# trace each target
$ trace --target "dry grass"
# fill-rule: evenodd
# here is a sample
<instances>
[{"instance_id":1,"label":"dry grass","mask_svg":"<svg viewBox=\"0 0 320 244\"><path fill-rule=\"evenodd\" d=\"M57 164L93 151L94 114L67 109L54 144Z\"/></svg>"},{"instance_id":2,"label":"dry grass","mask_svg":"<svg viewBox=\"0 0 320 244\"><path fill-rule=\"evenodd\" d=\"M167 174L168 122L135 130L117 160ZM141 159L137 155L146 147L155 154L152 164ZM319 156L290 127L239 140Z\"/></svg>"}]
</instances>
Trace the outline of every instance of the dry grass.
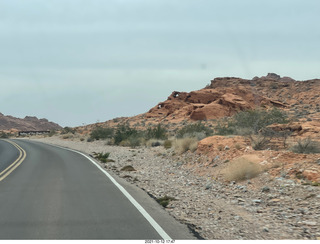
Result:
<instances>
[{"instance_id":1,"label":"dry grass","mask_svg":"<svg viewBox=\"0 0 320 244\"><path fill-rule=\"evenodd\" d=\"M222 173L226 181L239 181L253 178L259 175L263 170L263 169L259 164L251 162L244 158L239 158L234 160L224 169Z\"/></svg>"},{"instance_id":2,"label":"dry grass","mask_svg":"<svg viewBox=\"0 0 320 244\"><path fill-rule=\"evenodd\" d=\"M189 149L192 153L193 152L197 149L198 144L198 140L195 138L181 138L183 139L178 139L174 141L173 146L176 153L181 154L188 151Z\"/></svg>"},{"instance_id":3,"label":"dry grass","mask_svg":"<svg viewBox=\"0 0 320 244\"><path fill-rule=\"evenodd\" d=\"M238 150L242 149L242 147L239 143L235 143L237 144L234 144L234 148Z\"/></svg>"},{"instance_id":4,"label":"dry grass","mask_svg":"<svg viewBox=\"0 0 320 244\"><path fill-rule=\"evenodd\" d=\"M167 140L163 142L165 143L163 145L165 149L168 149L172 147L172 141L171 140Z\"/></svg>"},{"instance_id":5,"label":"dry grass","mask_svg":"<svg viewBox=\"0 0 320 244\"><path fill-rule=\"evenodd\" d=\"M69 133L67 134L61 135L60 138L65 139L72 139L76 137L72 134L70 133Z\"/></svg>"}]
</instances>

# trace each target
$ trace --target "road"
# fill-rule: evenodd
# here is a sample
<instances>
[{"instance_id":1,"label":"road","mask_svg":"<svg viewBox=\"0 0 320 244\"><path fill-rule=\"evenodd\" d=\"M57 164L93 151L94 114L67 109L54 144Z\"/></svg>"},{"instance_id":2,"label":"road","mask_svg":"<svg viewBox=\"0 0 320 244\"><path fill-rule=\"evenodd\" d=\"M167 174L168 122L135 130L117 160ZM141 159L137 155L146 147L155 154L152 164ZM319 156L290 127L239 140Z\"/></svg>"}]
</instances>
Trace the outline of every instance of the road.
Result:
<instances>
[{"instance_id":1,"label":"road","mask_svg":"<svg viewBox=\"0 0 320 244\"><path fill-rule=\"evenodd\" d=\"M134 196L142 196L140 201L132 198L125 188L121 191L122 186L109 177L86 156L73 151L27 140L12 140L16 145L11 144L7 141L0 140L0 172L9 167L14 168L13 162L19 165L0 181L0 239L124 239L128 240L139 239L194 239L183 227L166 217L159 206L149 205L150 200L130 189ZM151 217L145 208L151 210L154 217ZM157 216L161 224L156 221ZM167 227L165 231L161 225Z\"/></svg>"}]
</instances>

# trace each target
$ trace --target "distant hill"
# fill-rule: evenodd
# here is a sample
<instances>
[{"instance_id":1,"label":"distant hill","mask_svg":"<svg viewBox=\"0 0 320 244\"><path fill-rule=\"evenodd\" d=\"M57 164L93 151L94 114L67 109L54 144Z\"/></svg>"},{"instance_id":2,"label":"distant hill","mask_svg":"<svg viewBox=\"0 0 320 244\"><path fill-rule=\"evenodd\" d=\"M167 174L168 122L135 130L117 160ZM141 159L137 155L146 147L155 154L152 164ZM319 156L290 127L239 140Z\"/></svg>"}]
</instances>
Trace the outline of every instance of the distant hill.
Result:
<instances>
[{"instance_id":1,"label":"distant hill","mask_svg":"<svg viewBox=\"0 0 320 244\"><path fill-rule=\"evenodd\" d=\"M63 128L59 125L55 123L51 122L50 122L46 119L38 119L37 117L27 116L23 119L14 117L9 115L7 116L0 113L0 130L19 130L17 131L26 130L32 131L47 130L57 130Z\"/></svg>"}]
</instances>

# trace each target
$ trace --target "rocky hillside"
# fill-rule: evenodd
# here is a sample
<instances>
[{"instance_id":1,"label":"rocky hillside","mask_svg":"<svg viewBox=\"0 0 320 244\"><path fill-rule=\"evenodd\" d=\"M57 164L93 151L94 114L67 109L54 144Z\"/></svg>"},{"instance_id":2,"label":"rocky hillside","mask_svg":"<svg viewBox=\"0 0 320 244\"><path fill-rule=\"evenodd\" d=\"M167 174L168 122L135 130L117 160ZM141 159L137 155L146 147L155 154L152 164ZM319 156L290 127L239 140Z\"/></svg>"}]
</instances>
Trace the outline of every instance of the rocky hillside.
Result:
<instances>
[{"instance_id":1,"label":"rocky hillside","mask_svg":"<svg viewBox=\"0 0 320 244\"><path fill-rule=\"evenodd\" d=\"M279 108L288 110L298 118L307 117L311 118L316 117L320 114L320 79L304 81L297 81L288 77L282 77L271 72L267 75L259 78L255 77L251 80L232 77L216 78L212 80L210 85L205 88L198 91L193 91L189 93L183 92L173 92L166 101L160 103L145 114L145 118L156 118L159 120L180 121L185 119L194 120L210 120L232 115L238 111L249 109L253 109L256 107L269 107L274 106Z\"/></svg>"},{"instance_id":2,"label":"rocky hillside","mask_svg":"<svg viewBox=\"0 0 320 244\"><path fill-rule=\"evenodd\" d=\"M181 92L175 91L169 96L167 100L159 103L147 112L130 118L124 117L115 119L99 124L101 126L114 126L119 123L127 122L134 127L142 127L158 123L166 124L170 127L178 125L187 121L193 121L204 120L208 123L221 118L231 116L237 112L258 107L263 107L267 108L274 107L285 110L293 117L303 122L312 121L316 123L320 123L320 79L316 79L304 81L297 81L289 77L281 77L275 73L270 73L266 76L260 77L255 77L250 80L233 77L216 78L211 81L211 84L201 90L189 92ZM89 131L98 124L94 124L81 129L81 131Z\"/></svg>"},{"instance_id":3,"label":"rocky hillside","mask_svg":"<svg viewBox=\"0 0 320 244\"><path fill-rule=\"evenodd\" d=\"M50 122L46 119L39 119L36 117L26 116L26 117L22 119L11 116L6 116L1 113L0 114L0 130L6 131L15 130L21 131L22 130L36 131L43 130L57 130L62 128L61 126L55 123L51 122Z\"/></svg>"},{"instance_id":4,"label":"rocky hillside","mask_svg":"<svg viewBox=\"0 0 320 244\"><path fill-rule=\"evenodd\" d=\"M280 77L278 74L270 73L266 76L260 77L255 77L251 80L247 80L239 78L217 78L211 81L211 85L206 88L209 89L220 89L223 87L232 87L240 89L246 89L248 93L256 94L276 102L283 104L288 111L294 116L298 118L319 118L320 110L320 79L315 79L303 81L297 81L289 77Z\"/></svg>"}]
</instances>

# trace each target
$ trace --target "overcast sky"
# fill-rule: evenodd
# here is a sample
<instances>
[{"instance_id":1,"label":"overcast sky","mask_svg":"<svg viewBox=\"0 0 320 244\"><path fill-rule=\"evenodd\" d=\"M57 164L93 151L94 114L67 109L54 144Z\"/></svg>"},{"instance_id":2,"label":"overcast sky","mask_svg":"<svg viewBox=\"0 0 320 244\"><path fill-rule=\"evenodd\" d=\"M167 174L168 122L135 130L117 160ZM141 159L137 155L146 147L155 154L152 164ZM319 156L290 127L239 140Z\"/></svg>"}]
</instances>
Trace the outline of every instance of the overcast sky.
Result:
<instances>
[{"instance_id":1,"label":"overcast sky","mask_svg":"<svg viewBox=\"0 0 320 244\"><path fill-rule=\"evenodd\" d=\"M17 117L34 116L56 122L63 126L74 126L105 121L116 117L136 115L147 111L161 101L165 100L174 90L181 91L199 90L207 85L215 77L233 76L250 79L256 76L262 76L270 72L300 80L320 78L320 1L316 0L232 0L84 0L0 0L0 113Z\"/></svg>"}]
</instances>

